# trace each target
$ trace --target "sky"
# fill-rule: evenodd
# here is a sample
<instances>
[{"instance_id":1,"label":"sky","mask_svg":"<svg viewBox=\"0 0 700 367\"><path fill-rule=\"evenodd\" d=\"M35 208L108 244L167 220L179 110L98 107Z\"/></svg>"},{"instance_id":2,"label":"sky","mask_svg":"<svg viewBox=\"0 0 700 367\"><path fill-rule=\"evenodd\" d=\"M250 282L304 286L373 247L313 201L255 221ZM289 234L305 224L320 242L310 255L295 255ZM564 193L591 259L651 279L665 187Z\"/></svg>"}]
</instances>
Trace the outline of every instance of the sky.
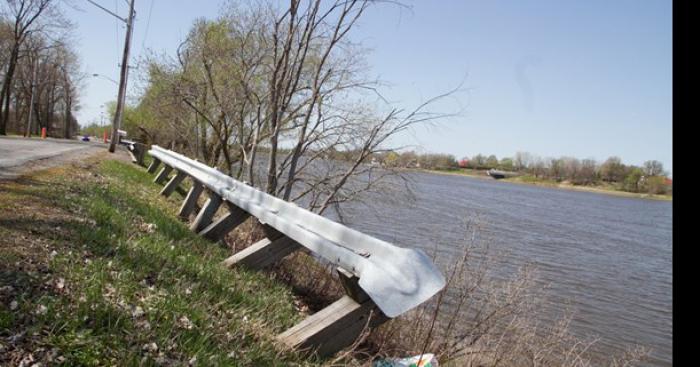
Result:
<instances>
[{"instance_id":1,"label":"sky","mask_svg":"<svg viewBox=\"0 0 700 367\"><path fill-rule=\"evenodd\" d=\"M569 156L595 159L600 162L611 156L619 156L625 163L639 165L648 160L658 160L672 173L672 1L651 0L583 1L564 0L442 1L404 1L405 6L382 4L369 8L349 37L367 49L368 75L381 79L386 85L380 92L393 105L410 110L432 97L458 87L458 92L432 106L432 110L455 115L429 126L418 127L396 139L394 144L411 146L422 152L449 153L459 158L482 154L506 157L522 150L543 157ZM87 79L81 95L82 107L77 119L84 125L99 119L105 103L116 99L125 28L116 19L84 0L74 0L75 9L66 9L67 15L76 22L76 46L87 74L101 74ZM173 55L195 18L216 18L223 1L135 0L137 16L132 44L132 64L148 50ZM123 16L127 13L126 0L94 0ZM138 97L138 82L131 76L128 97L131 101Z\"/></svg>"}]
</instances>

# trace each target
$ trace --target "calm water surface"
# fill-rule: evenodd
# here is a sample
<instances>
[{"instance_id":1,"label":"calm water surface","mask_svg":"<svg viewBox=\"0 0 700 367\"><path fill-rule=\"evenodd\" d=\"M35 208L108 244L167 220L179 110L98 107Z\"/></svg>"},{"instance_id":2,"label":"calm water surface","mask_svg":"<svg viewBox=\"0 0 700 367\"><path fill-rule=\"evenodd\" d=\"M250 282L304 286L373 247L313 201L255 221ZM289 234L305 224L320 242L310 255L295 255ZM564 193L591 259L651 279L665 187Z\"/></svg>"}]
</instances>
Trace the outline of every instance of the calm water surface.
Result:
<instances>
[{"instance_id":1,"label":"calm water surface","mask_svg":"<svg viewBox=\"0 0 700 367\"><path fill-rule=\"evenodd\" d=\"M622 351L626 345L641 344L653 348L651 365L669 367L672 363L672 203L539 187L466 177L411 172L415 201L371 200L371 214L364 208L349 208L347 221L350 226L377 237L405 247L422 247L430 251L437 245L441 251L455 250L464 243L465 219L476 219L481 227L480 239L489 241L491 248L505 251L501 266L507 269L534 262L542 280L550 283L553 307L564 308L565 303L577 309L571 328L580 336L597 336L599 341L595 350L601 355Z\"/></svg>"}]
</instances>

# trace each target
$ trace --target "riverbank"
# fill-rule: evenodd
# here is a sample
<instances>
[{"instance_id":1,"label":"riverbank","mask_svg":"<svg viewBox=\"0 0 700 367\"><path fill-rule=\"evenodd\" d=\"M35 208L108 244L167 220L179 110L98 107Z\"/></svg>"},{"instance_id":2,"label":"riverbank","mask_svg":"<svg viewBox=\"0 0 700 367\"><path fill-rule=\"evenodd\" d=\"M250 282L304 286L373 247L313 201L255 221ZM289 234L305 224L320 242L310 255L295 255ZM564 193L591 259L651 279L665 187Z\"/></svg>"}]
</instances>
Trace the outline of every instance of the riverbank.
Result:
<instances>
[{"instance_id":1,"label":"riverbank","mask_svg":"<svg viewBox=\"0 0 700 367\"><path fill-rule=\"evenodd\" d=\"M426 169L412 168L408 168L405 170L412 172L428 173L444 175L448 175L465 176L477 178L482 179L487 179L492 180L494 179L487 175L485 171L475 170L471 169L449 170L436 170Z\"/></svg>"},{"instance_id":2,"label":"riverbank","mask_svg":"<svg viewBox=\"0 0 700 367\"><path fill-rule=\"evenodd\" d=\"M584 186L567 183L541 179L536 179L531 176L520 176L496 180L486 174L486 171L469 169L449 170L410 169L410 171L429 173L444 175L451 175L466 176L475 178L529 185L575 191L588 192L622 197L646 199L668 201L672 201L672 195L661 195L620 191L609 185Z\"/></svg>"}]
</instances>

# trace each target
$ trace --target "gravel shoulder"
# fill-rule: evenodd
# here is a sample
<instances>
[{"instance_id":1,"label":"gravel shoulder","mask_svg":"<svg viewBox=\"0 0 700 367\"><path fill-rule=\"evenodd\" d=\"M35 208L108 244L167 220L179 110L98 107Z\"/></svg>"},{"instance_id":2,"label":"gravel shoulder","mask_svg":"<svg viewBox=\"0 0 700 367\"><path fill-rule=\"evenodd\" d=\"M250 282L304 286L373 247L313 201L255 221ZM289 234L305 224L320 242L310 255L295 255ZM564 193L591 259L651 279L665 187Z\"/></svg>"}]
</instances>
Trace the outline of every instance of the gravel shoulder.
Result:
<instances>
[{"instance_id":1,"label":"gravel shoulder","mask_svg":"<svg viewBox=\"0 0 700 367\"><path fill-rule=\"evenodd\" d=\"M98 143L53 139L42 140L13 137L0 137L0 181L12 180L35 171L55 167L85 160L87 158L102 152L107 152L107 145ZM112 156L119 160L130 160L128 153L120 148Z\"/></svg>"}]
</instances>

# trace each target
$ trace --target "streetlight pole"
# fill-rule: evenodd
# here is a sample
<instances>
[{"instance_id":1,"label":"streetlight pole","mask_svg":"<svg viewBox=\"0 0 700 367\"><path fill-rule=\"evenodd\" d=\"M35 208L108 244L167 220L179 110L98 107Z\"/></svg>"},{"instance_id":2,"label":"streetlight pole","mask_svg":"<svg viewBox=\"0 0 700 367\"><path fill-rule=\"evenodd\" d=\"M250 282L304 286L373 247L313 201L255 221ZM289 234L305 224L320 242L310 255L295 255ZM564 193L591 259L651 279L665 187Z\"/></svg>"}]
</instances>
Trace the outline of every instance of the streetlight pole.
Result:
<instances>
[{"instance_id":1,"label":"streetlight pole","mask_svg":"<svg viewBox=\"0 0 700 367\"><path fill-rule=\"evenodd\" d=\"M121 66L120 80L117 104L111 140L109 148L109 152L112 153L115 151L117 142L119 138L118 130L120 129L122 119L124 103L125 103L126 84L128 75L128 63L131 39L133 25L134 5L134 0L130 0L129 7L129 13L127 17L127 28L123 59Z\"/></svg>"}]
</instances>

